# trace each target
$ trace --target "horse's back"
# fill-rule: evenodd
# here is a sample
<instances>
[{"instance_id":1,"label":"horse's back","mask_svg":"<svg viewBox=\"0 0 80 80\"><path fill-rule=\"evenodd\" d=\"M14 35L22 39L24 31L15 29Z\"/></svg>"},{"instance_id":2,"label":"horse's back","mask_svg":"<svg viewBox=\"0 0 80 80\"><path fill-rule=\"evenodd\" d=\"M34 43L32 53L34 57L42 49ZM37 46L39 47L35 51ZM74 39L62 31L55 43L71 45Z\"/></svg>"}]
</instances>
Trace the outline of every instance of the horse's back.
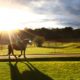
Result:
<instances>
[{"instance_id":1,"label":"horse's back","mask_svg":"<svg viewBox=\"0 0 80 80\"><path fill-rule=\"evenodd\" d=\"M25 47L21 45L13 44L13 49L18 50L24 50Z\"/></svg>"}]
</instances>

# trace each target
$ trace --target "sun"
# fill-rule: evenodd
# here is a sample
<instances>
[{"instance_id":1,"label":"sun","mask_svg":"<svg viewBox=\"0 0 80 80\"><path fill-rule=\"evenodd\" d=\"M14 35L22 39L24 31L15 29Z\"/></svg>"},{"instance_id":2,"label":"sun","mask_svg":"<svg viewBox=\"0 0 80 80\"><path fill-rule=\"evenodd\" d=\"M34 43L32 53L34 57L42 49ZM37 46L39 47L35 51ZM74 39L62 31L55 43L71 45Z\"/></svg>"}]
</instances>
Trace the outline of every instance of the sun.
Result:
<instances>
[{"instance_id":1,"label":"sun","mask_svg":"<svg viewBox=\"0 0 80 80\"><path fill-rule=\"evenodd\" d=\"M6 31L20 29L24 29L27 25L28 27L30 23L32 27L31 27L32 29L34 25L32 23L36 24L34 23L37 22L43 19L44 18L46 17L44 15L40 15L36 13L35 13L28 8L26 7L27 8L21 7L23 8L19 8L15 7L17 8L8 6L4 7L6 6L4 6L0 6L0 31L3 30L1 31Z\"/></svg>"},{"instance_id":2,"label":"sun","mask_svg":"<svg viewBox=\"0 0 80 80\"><path fill-rule=\"evenodd\" d=\"M27 22L34 20L36 18L38 17L34 17L36 16L27 9L23 10L25 9L20 10L22 9L13 8L7 7L0 7L0 30L9 31L9 30L22 29L26 26L24 25L28 23Z\"/></svg>"},{"instance_id":3,"label":"sun","mask_svg":"<svg viewBox=\"0 0 80 80\"><path fill-rule=\"evenodd\" d=\"M19 28L7 26L5 27L0 27L0 31L8 31L17 30Z\"/></svg>"},{"instance_id":4,"label":"sun","mask_svg":"<svg viewBox=\"0 0 80 80\"><path fill-rule=\"evenodd\" d=\"M21 17L17 15L20 14L15 10L10 8L2 7L0 7L0 31L4 31L13 30L19 28L20 24L20 22L19 17Z\"/></svg>"}]
</instances>

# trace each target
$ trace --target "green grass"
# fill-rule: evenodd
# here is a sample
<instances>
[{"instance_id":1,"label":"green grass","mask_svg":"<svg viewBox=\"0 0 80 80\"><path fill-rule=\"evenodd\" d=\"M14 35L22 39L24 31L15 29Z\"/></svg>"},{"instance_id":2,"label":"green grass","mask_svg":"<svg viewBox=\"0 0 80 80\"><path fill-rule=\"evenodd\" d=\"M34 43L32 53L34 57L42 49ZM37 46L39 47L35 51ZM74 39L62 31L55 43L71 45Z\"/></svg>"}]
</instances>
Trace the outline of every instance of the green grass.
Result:
<instances>
[{"instance_id":1,"label":"green grass","mask_svg":"<svg viewBox=\"0 0 80 80\"><path fill-rule=\"evenodd\" d=\"M58 49L50 48L39 48L35 47L37 48L29 48L26 50L26 54L61 54L59 53L64 54L80 54L80 48L67 48L63 49L63 48L60 49L56 48Z\"/></svg>"},{"instance_id":2,"label":"green grass","mask_svg":"<svg viewBox=\"0 0 80 80\"><path fill-rule=\"evenodd\" d=\"M26 54L80 54L80 43L58 43L60 42L54 43L47 43L49 42L46 43L45 42L43 46L45 47L36 47L30 46L27 48L26 49ZM0 55L4 55L8 54L7 46L5 47L6 46L1 47L0 45ZM20 54L20 51L14 51L14 52L16 55ZM48 49L48 47L49 47L49 48Z\"/></svg>"},{"instance_id":3,"label":"green grass","mask_svg":"<svg viewBox=\"0 0 80 80\"><path fill-rule=\"evenodd\" d=\"M69 61L65 62L66 61L62 62L60 61L56 62L56 61L54 62L51 61L47 62L29 62L31 63L25 62L19 62L16 64L12 62L13 63L5 62L0 62L0 80L80 80L80 61L70 62Z\"/></svg>"},{"instance_id":4,"label":"green grass","mask_svg":"<svg viewBox=\"0 0 80 80\"><path fill-rule=\"evenodd\" d=\"M59 43L61 42L54 43L50 42L50 43L47 42L46 44L45 42L43 46L45 46L41 48L35 47L31 48L31 47L28 48L26 53L31 54L61 54L59 53L64 54L80 54L80 43ZM45 47L45 48L44 49L44 47ZM48 47L48 48L47 49L47 47Z\"/></svg>"},{"instance_id":5,"label":"green grass","mask_svg":"<svg viewBox=\"0 0 80 80\"><path fill-rule=\"evenodd\" d=\"M41 48L36 47L32 48L27 48L26 53L27 54L80 54L80 48L68 48L62 49L64 48L59 49L49 48ZM0 50L0 55L4 55L8 54L8 50L6 49L4 50ZM14 53L17 55L21 54L20 53L20 51L16 51L15 49Z\"/></svg>"}]
</instances>

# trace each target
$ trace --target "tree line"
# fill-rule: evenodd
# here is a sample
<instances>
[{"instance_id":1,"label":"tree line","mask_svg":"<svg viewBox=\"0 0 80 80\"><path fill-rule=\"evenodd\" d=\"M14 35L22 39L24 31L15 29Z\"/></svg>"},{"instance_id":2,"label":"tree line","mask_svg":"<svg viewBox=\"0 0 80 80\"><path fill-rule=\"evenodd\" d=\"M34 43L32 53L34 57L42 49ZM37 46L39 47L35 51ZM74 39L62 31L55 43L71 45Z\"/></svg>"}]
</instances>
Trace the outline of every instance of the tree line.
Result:
<instances>
[{"instance_id":1,"label":"tree line","mask_svg":"<svg viewBox=\"0 0 80 80\"><path fill-rule=\"evenodd\" d=\"M43 28L37 29L31 30L33 29L26 29L25 27L24 32L26 32L25 36L26 34L26 37L28 33L29 37L32 36L34 38L36 36L40 36L44 38L45 38L46 41L67 41L65 42L72 41L80 41L80 29L78 28L79 29L74 29L71 27L64 27L66 28L61 28L60 30L59 28L53 29L55 28L51 29Z\"/></svg>"},{"instance_id":2,"label":"tree line","mask_svg":"<svg viewBox=\"0 0 80 80\"><path fill-rule=\"evenodd\" d=\"M66 28L62 28L58 29L60 28L53 29L55 28L51 29L46 28L34 29L35 30L26 28L23 30L16 31L11 34L10 35L6 33L4 35L4 31L3 34L1 31L0 36L0 43L4 42L3 43L5 42L6 43L11 39L13 42L17 40L18 38L18 40L22 40L26 38L29 39L30 39L40 44L45 40L46 41L62 42L76 42L74 41L79 42L80 40L80 29L79 28L75 29L74 29L71 27L64 27Z\"/></svg>"}]
</instances>

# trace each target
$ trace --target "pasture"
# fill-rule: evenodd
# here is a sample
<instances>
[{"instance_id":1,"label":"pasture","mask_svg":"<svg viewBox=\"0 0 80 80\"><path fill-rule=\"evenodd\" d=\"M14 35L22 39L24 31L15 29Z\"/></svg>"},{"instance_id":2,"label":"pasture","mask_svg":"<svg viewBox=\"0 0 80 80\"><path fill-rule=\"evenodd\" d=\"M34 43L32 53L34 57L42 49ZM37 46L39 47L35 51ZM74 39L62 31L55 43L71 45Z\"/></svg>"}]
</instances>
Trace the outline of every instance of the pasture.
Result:
<instances>
[{"instance_id":1,"label":"pasture","mask_svg":"<svg viewBox=\"0 0 80 80\"><path fill-rule=\"evenodd\" d=\"M28 61L21 62L15 63L17 62L0 62L0 80L65 80L63 79L68 80L80 80L80 61L61 61L57 60L59 61L38 61L26 62ZM64 54L79 54L80 52L80 43L54 43L50 42L50 43L47 42L43 44L43 47L37 47L33 45L32 46L28 45L28 47L26 51L26 54L61 54L59 53ZM7 55L8 49L7 50L7 45L1 45L0 48L0 55ZM19 55L20 53L20 51L14 51L16 55Z\"/></svg>"},{"instance_id":2,"label":"pasture","mask_svg":"<svg viewBox=\"0 0 80 80\"><path fill-rule=\"evenodd\" d=\"M78 42L72 43L65 43L55 42L57 43L51 42L45 42L42 47L37 47L34 45L30 45L32 46L28 45L28 47L26 49L26 54L79 54L80 52L80 43L79 42L77 43ZM7 45L0 45L0 55L7 55L8 52ZM20 54L20 51L14 51L15 54L18 55Z\"/></svg>"},{"instance_id":3,"label":"pasture","mask_svg":"<svg viewBox=\"0 0 80 80\"><path fill-rule=\"evenodd\" d=\"M0 80L65 80L63 79L68 80L80 80L80 61L74 61L76 62L68 61L62 61L64 62L60 61L55 62L57 61L50 61L48 62L44 61L42 62L18 62L17 64L14 62L0 62Z\"/></svg>"}]
</instances>

